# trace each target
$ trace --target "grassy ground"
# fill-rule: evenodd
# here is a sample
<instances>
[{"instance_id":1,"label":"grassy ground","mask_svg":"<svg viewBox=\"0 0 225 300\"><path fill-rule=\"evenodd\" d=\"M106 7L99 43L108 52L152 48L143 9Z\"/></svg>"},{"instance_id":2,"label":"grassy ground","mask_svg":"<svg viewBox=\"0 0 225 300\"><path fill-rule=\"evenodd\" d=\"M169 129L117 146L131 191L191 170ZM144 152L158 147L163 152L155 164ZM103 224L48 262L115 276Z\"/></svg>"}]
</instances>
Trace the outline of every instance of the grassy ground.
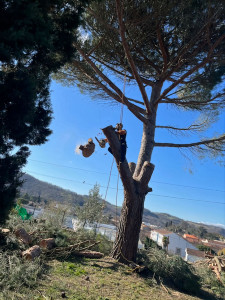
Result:
<instances>
[{"instance_id":1,"label":"grassy ground","mask_svg":"<svg viewBox=\"0 0 225 300\"><path fill-rule=\"evenodd\" d=\"M16 300L42 300L46 299L51 300L55 300L62 299L62 292L65 292L67 299L76 300L112 300L117 299L121 300L140 299L142 300L149 299L153 300L158 299L168 300L169 299L195 300L200 299L216 299L207 296L200 298L181 293L165 286L161 284L157 284L154 278L141 278L138 274L132 273L130 268L121 264L106 256L105 258L96 260L85 259L61 261L53 260L47 263L51 270L38 283L37 287L32 289L24 288L20 294L11 291L4 295L0 294L0 299L5 300L15 299Z\"/></svg>"}]
</instances>

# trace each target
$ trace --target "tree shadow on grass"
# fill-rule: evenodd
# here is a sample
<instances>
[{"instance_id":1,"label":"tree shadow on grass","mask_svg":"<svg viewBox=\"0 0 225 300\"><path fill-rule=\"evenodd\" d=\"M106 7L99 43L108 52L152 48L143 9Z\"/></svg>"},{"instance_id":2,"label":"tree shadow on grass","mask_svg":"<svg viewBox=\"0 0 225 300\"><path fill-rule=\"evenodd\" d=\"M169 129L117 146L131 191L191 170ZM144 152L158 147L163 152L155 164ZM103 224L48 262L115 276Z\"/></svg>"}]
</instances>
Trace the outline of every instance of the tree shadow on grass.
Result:
<instances>
[{"instance_id":1,"label":"tree shadow on grass","mask_svg":"<svg viewBox=\"0 0 225 300\"><path fill-rule=\"evenodd\" d=\"M167 278L162 278L158 276L150 270L146 268L143 272L139 274L146 282L147 285L149 285L149 280L154 279L158 286L169 288L173 290L187 295L196 296L200 299L205 300L224 300L224 297L221 297L214 295L211 293L204 290L200 287L199 289L194 292L187 292L189 291L183 289L181 285L179 286L175 285L173 281Z\"/></svg>"}]
</instances>

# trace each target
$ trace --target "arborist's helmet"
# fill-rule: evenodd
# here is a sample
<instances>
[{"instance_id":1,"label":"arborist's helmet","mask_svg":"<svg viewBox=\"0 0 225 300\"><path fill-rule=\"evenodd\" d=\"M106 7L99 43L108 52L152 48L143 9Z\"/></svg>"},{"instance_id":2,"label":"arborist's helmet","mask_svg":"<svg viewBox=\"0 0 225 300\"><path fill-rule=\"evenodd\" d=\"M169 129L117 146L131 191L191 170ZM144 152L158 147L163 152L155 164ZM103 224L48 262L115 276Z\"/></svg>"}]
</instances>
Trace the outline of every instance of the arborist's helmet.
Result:
<instances>
[{"instance_id":1,"label":"arborist's helmet","mask_svg":"<svg viewBox=\"0 0 225 300\"><path fill-rule=\"evenodd\" d=\"M122 123L117 123L115 129L118 130L122 130L123 126Z\"/></svg>"},{"instance_id":2,"label":"arborist's helmet","mask_svg":"<svg viewBox=\"0 0 225 300\"><path fill-rule=\"evenodd\" d=\"M89 138L88 141L89 144L93 143L93 142L92 138Z\"/></svg>"}]
</instances>

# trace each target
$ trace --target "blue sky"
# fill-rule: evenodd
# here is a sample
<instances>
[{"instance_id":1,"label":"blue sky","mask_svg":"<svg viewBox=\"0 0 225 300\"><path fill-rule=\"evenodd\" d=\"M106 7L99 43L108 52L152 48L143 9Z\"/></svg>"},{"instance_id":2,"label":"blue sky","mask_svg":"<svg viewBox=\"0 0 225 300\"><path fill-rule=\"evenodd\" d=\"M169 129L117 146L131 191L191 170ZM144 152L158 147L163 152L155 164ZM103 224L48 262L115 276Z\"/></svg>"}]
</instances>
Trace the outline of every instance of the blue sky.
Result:
<instances>
[{"instance_id":1,"label":"blue sky","mask_svg":"<svg viewBox=\"0 0 225 300\"><path fill-rule=\"evenodd\" d=\"M39 146L32 146L29 159L24 171L37 178L76 192L80 194L88 194L89 189L96 183L101 185L101 193L104 199L110 171L113 160L111 154L96 145L96 151L89 159L75 153L76 146L86 142L88 138L96 136L102 137L101 128L118 123L120 119L121 106L116 104L106 102L100 99L94 100L87 95L82 94L76 87L64 87L54 81L51 86L51 97L54 114L54 118L51 124L52 134L46 144ZM225 168L209 159L200 160L187 152L181 154L178 149L162 148L154 148L152 163L156 164L150 185L154 190L146 196L145 207L154 212L161 212L168 213L187 220L225 225ZM128 161L136 162L140 146L142 131L142 123L138 120L124 107L123 125L127 130L127 157ZM191 120L196 117L193 113L182 111L161 105L158 116L158 125L171 125L184 126L190 124ZM159 128L155 137L156 142L175 142L196 141L199 139L193 136L188 138L182 136L176 137ZM106 201L116 204L117 169L114 164ZM221 118L211 130L212 135L216 132L225 132L225 119L223 114ZM139 95L134 87L127 87L127 93L138 99ZM118 205L122 205L123 193L121 182L119 182Z\"/></svg>"}]
</instances>

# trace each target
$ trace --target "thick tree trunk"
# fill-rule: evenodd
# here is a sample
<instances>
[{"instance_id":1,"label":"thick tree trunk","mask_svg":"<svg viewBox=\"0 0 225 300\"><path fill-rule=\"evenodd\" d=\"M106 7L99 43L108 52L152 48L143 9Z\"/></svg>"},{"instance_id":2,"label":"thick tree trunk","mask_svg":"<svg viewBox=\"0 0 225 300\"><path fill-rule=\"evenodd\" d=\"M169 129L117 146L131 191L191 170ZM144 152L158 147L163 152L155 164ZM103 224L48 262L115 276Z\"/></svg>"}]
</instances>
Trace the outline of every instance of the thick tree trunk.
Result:
<instances>
[{"instance_id":1,"label":"thick tree trunk","mask_svg":"<svg viewBox=\"0 0 225 300\"><path fill-rule=\"evenodd\" d=\"M142 140L137 165L133 163L127 163L127 160L121 163L120 160L121 155L120 154L121 149L119 140L112 126L109 126L103 129L103 132L106 136L111 147L113 156L114 156L124 189L124 200L120 218L119 226L116 239L112 253L112 257L124 263L128 263L136 260L140 230L141 228L145 196L152 189L147 186L150 180L155 166L151 162L150 164L152 152L154 147L154 143L157 107L154 105L160 94L162 86L161 82L157 82L153 88L150 101L151 113L146 116L146 122L144 123Z\"/></svg>"},{"instance_id":2,"label":"thick tree trunk","mask_svg":"<svg viewBox=\"0 0 225 300\"><path fill-rule=\"evenodd\" d=\"M146 161L143 163L138 176L134 176L135 164L131 162L128 166L127 160L121 163L120 160L120 145L119 140L112 126L102 129L107 138L111 147L124 188L124 199L118 231L112 254L113 257L124 263L128 263L131 261L135 261L137 252L139 236L142 220L145 196L150 191L148 184L154 169L154 165Z\"/></svg>"},{"instance_id":3,"label":"thick tree trunk","mask_svg":"<svg viewBox=\"0 0 225 300\"><path fill-rule=\"evenodd\" d=\"M130 195L125 191L125 195L123 204L117 236L112 253L112 257L119 260L120 262L127 263L131 262L136 260L136 255L137 253L139 236L142 220L144 204L145 195L139 195L135 193L134 195Z\"/></svg>"}]
</instances>

